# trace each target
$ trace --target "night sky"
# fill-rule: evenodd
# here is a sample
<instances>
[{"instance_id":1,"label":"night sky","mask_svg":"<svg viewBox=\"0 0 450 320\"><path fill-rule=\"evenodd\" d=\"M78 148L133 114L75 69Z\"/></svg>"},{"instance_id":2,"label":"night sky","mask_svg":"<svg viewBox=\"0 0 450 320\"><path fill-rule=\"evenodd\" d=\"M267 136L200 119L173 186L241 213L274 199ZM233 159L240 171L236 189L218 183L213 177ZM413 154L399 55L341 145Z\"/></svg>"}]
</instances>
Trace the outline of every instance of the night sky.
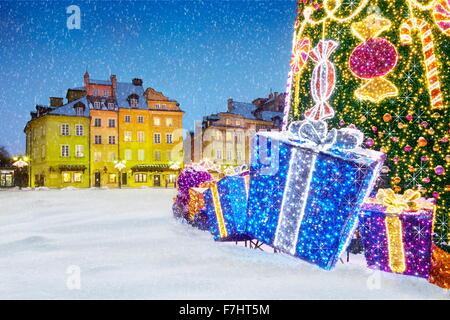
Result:
<instances>
[{"instance_id":1,"label":"night sky","mask_svg":"<svg viewBox=\"0 0 450 320\"><path fill-rule=\"evenodd\" d=\"M231 97L238 101L251 101L256 98L268 96L270 90L282 92L285 88L288 70L296 6L296 0L246 1L226 1L222 0L196 1L74 1L0 1L0 145L5 145L11 155L24 153L25 145L24 127L36 104L48 105L50 96L65 97L67 88L83 86L83 74L87 69L93 79L109 79L109 74L116 74L118 81L129 82L135 77L143 79L145 88L151 87L178 101L186 114L183 120L185 129L193 129L195 120L201 120L203 115L226 110L226 100ZM81 30L69 30L66 26L67 15L66 8L70 5L78 5L81 10Z\"/></svg>"}]
</instances>

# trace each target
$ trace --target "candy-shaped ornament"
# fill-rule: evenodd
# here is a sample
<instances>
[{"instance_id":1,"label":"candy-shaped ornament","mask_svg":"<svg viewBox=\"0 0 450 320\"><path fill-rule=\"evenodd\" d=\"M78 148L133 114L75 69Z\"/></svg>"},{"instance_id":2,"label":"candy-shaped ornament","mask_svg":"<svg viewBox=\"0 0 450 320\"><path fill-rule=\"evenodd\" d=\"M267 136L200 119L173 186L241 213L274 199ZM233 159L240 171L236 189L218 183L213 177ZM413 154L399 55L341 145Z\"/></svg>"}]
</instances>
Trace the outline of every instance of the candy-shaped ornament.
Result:
<instances>
[{"instance_id":1,"label":"candy-shaped ornament","mask_svg":"<svg viewBox=\"0 0 450 320\"><path fill-rule=\"evenodd\" d=\"M312 74L311 87L311 93L316 105L305 112L306 119L311 120L323 120L333 118L335 113L328 101L334 91L336 80L336 72L334 64L328 59L338 46L338 42L331 40L321 40L315 48L310 52L309 56L316 64Z\"/></svg>"},{"instance_id":2,"label":"candy-shaped ornament","mask_svg":"<svg viewBox=\"0 0 450 320\"><path fill-rule=\"evenodd\" d=\"M445 35L450 36L450 0L441 0L436 3L436 4L433 10L433 16L436 24L439 28Z\"/></svg>"},{"instance_id":3,"label":"candy-shaped ornament","mask_svg":"<svg viewBox=\"0 0 450 320\"><path fill-rule=\"evenodd\" d=\"M395 68L398 58L398 54L395 47L387 40L377 36L390 27L392 22L376 14L372 14L359 22L352 24L352 31L354 35L364 42L357 46L350 55L349 62L349 67L352 73L359 78L364 80L363 85L355 91L355 95L358 99L367 100L378 103L388 97L393 97L398 95L398 88L390 81L384 78L389 73Z\"/></svg>"},{"instance_id":4,"label":"candy-shaped ornament","mask_svg":"<svg viewBox=\"0 0 450 320\"><path fill-rule=\"evenodd\" d=\"M298 40L293 49L293 51L290 63L291 70L294 75L301 71L306 64L311 48L311 42L309 38L303 38L299 40Z\"/></svg>"}]
</instances>

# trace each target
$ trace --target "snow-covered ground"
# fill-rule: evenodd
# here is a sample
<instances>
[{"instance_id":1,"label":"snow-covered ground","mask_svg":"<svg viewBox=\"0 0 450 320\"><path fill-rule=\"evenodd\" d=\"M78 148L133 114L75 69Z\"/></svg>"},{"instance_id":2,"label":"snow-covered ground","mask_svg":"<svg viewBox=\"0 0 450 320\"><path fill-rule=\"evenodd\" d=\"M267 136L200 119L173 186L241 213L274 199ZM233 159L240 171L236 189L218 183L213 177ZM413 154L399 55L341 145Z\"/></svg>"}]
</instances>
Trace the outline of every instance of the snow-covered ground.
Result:
<instances>
[{"instance_id":1,"label":"snow-covered ground","mask_svg":"<svg viewBox=\"0 0 450 320\"><path fill-rule=\"evenodd\" d=\"M112 299L116 298L133 299L337 299L450 299L450 293L430 284L426 280L372 271L364 267L362 256L352 256L350 263L338 264L335 270L327 272L300 260L283 255L253 250L227 243L215 243L207 232L200 231L179 223L171 217L171 200L176 191L163 189L81 190L60 190L20 191L16 190L0 191L0 299L28 299Z\"/></svg>"}]
</instances>

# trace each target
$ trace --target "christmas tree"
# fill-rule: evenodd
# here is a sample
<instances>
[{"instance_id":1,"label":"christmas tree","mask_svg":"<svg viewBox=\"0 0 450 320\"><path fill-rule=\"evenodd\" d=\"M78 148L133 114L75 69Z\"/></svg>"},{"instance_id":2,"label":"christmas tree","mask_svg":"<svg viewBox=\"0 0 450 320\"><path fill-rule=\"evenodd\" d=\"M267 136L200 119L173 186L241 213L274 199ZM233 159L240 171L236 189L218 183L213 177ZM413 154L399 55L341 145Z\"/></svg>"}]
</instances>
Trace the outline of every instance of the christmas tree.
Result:
<instances>
[{"instance_id":1,"label":"christmas tree","mask_svg":"<svg viewBox=\"0 0 450 320\"><path fill-rule=\"evenodd\" d=\"M436 198L437 207L435 225L435 243L445 250L449 251L450 182L448 178L450 159L449 141L450 121L448 107L450 100L450 0L328 0L318 1L300 0L294 34L293 49L288 87L289 92L285 120L302 120L305 114L313 117L320 114L324 118L329 118L333 127L355 126L365 134L364 147L385 152L387 156L378 187L394 189L397 194L409 189L419 190L425 198ZM317 68L318 62L310 53L321 40L334 40L338 45L328 58L335 66L335 75L326 63Z\"/></svg>"}]
</instances>

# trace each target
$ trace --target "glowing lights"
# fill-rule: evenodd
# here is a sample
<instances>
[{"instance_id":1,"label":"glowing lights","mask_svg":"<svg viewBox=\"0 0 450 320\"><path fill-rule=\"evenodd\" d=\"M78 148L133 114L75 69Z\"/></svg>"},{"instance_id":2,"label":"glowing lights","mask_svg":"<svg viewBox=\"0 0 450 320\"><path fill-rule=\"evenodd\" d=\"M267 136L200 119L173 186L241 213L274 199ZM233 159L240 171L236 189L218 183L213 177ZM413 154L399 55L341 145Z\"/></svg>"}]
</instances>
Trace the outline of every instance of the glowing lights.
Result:
<instances>
[{"instance_id":1,"label":"glowing lights","mask_svg":"<svg viewBox=\"0 0 450 320\"><path fill-rule=\"evenodd\" d=\"M450 253L446 252L433 244L432 251L432 264L430 276L429 281L434 284L446 289L450 289ZM447 249L450 251L450 248Z\"/></svg>"},{"instance_id":2,"label":"glowing lights","mask_svg":"<svg viewBox=\"0 0 450 320\"><path fill-rule=\"evenodd\" d=\"M228 176L213 184L204 195L204 199L206 208L205 211L208 217L210 229L216 241L235 241L248 240L245 230L247 218L247 198L245 177L239 176Z\"/></svg>"},{"instance_id":3,"label":"glowing lights","mask_svg":"<svg viewBox=\"0 0 450 320\"><path fill-rule=\"evenodd\" d=\"M401 26L401 32L400 36L402 45L412 45L412 30L416 29L420 32L422 43L422 50L426 67L426 74L428 82L428 88L430 95L432 109L443 109L444 107L441 88L439 80L439 76L438 65L434 51L434 43L431 29L426 21L419 19L411 18Z\"/></svg>"},{"instance_id":4,"label":"glowing lights","mask_svg":"<svg viewBox=\"0 0 450 320\"><path fill-rule=\"evenodd\" d=\"M369 100L377 104L388 97L394 97L398 95L398 88L391 82L383 77L393 70L397 64L398 54L395 48L390 42L385 39L376 37L384 31L391 27L390 21L373 13L360 22L352 23L352 31L354 35L364 42L356 47L350 55L349 63L349 67L353 74L359 78L366 80L361 87L355 91L355 95L358 99L365 100Z\"/></svg>"},{"instance_id":5,"label":"glowing lights","mask_svg":"<svg viewBox=\"0 0 450 320\"><path fill-rule=\"evenodd\" d=\"M363 213L360 217L360 225L359 229L361 234L367 263L369 267L383 271L428 278L430 271L431 263L432 229L435 207L433 203L420 198L420 191L407 190L404 195L396 195L393 190L380 189L375 199L371 198L366 201L362 208Z\"/></svg>"},{"instance_id":6,"label":"glowing lights","mask_svg":"<svg viewBox=\"0 0 450 320\"><path fill-rule=\"evenodd\" d=\"M258 133L255 138L251 171L251 180L248 210L247 233L251 236L282 251L317 265L327 270L333 268L352 236L356 225L359 206L372 189L384 159L384 154L357 148L364 137L354 129L328 130L325 121L303 121L291 123L290 133ZM269 163L273 170L266 170ZM270 161L270 158L277 158L277 161Z\"/></svg>"},{"instance_id":7,"label":"glowing lights","mask_svg":"<svg viewBox=\"0 0 450 320\"><path fill-rule=\"evenodd\" d=\"M316 105L305 112L305 118L313 120L321 120L333 118L335 113L328 101L334 91L336 80L336 72L334 64L328 60L331 54L336 50L338 43L331 40L321 40L315 48L310 53L310 57L316 64L316 65L313 71L311 83L311 93Z\"/></svg>"},{"instance_id":8,"label":"glowing lights","mask_svg":"<svg viewBox=\"0 0 450 320\"><path fill-rule=\"evenodd\" d=\"M450 0L440 0L436 5L433 10L433 16L436 24L442 32L448 36L450 36Z\"/></svg>"}]
</instances>

